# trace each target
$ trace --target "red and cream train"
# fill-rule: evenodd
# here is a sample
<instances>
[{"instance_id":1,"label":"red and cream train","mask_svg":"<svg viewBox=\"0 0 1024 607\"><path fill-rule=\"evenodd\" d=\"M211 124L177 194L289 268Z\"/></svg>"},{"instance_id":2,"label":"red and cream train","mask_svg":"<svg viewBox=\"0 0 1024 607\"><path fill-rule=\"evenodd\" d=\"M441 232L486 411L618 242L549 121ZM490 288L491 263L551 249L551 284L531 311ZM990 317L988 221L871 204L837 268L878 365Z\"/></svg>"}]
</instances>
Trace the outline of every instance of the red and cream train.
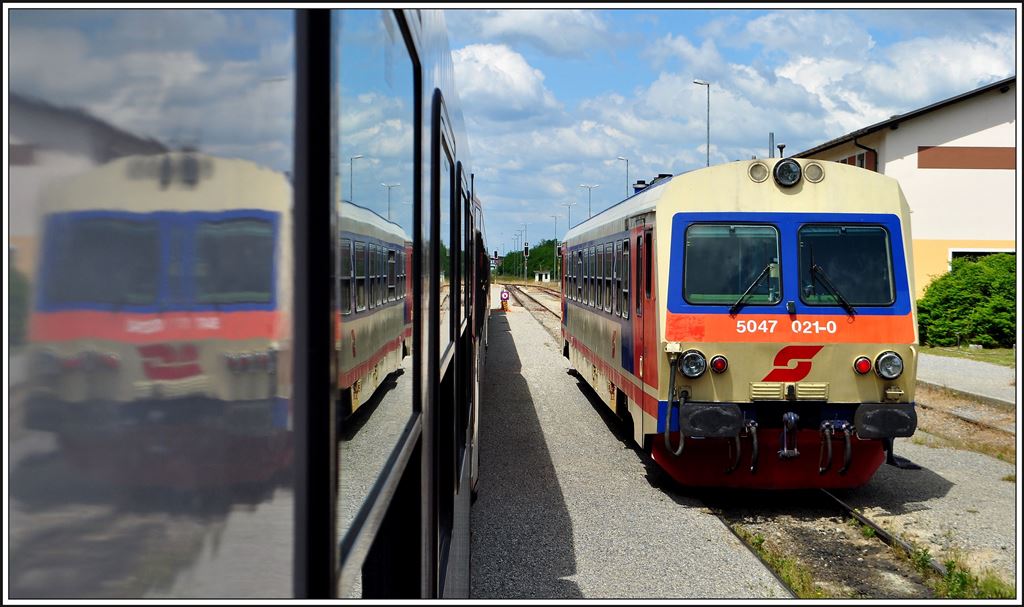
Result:
<instances>
[{"instance_id":1,"label":"red and cream train","mask_svg":"<svg viewBox=\"0 0 1024 607\"><path fill-rule=\"evenodd\" d=\"M917 347L909 207L895 180L850 165L788 158L734 162L678 175L663 175L627 199L569 230L562 248L562 330L564 355L611 409L632 422L633 436L673 478L684 485L771 488L850 487L865 484L883 462L909 465L892 454L892 439L911 436L916 428L914 389Z\"/></svg>"}]
</instances>

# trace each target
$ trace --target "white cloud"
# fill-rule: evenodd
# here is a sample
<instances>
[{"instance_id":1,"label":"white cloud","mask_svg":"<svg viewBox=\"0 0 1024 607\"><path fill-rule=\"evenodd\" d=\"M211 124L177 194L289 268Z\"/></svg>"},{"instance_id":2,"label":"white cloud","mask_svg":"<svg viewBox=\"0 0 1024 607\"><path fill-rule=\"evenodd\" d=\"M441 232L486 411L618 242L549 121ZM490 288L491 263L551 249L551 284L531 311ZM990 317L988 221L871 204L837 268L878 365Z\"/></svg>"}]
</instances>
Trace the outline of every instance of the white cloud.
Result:
<instances>
[{"instance_id":1,"label":"white cloud","mask_svg":"<svg viewBox=\"0 0 1024 607\"><path fill-rule=\"evenodd\" d=\"M566 57L588 57L592 48L608 46L612 38L607 24L595 12L578 10L518 9L514 10L450 10L446 12L448 23L455 28L464 28L475 33L481 40L493 40L511 43L526 43L550 55Z\"/></svg>"},{"instance_id":2,"label":"white cloud","mask_svg":"<svg viewBox=\"0 0 1024 607\"><path fill-rule=\"evenodd\" d=\"M533 67L520 55L504 45L476 44L452 52L460 99L465 109L477 117L493 121L516 121L560 110L561 106L552 93L544 84L545 76L540 70Z\"/></svg>"},{"instance_id":3,"label":"white cloud","mask_svg":"<svg viewBox=\"0 0 1024 607\"><path fill-rule=\"evenodd\" d=\"M756 43L766 50L778 50L788 54L810 56L833 55L848 58L863 58L875 44L872 36L845 13L817 12L792 10L768 14L748 22L741 40L743 44Z\"/></svg>"}]
</instances>

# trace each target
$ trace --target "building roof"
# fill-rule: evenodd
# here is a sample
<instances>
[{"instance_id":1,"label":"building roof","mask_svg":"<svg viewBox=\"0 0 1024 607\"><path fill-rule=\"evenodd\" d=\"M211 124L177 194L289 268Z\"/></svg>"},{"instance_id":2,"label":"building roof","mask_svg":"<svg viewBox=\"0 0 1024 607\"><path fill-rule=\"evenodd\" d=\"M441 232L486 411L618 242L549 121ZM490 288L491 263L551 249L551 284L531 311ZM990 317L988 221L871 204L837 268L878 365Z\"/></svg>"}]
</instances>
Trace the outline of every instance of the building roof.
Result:
<instances>
[{"instance_id":1,"label":"building roof","mask_svg":"<svg viewBox=\"0 0 1024 607\"><path fill-rule=\"evenodd\" d=\"M906 113L893 116L886 120L844 135L815 147L793 155L793 157L810 157L825 150L838 146L905 121L996 89L1006 92L1012 84L1015 84L1016 77L1015 75L970 91Z\"/></svg>"}]
</instances>

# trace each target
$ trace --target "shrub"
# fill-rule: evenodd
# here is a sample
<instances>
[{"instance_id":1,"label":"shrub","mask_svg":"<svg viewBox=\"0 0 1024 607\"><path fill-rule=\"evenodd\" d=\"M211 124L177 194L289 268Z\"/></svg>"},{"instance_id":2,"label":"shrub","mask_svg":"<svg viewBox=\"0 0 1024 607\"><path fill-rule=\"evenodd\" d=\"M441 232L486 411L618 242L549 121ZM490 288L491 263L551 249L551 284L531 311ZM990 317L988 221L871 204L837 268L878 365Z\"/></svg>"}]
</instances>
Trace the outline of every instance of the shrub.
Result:
<instances>
[{"instance_id":1,"label":"shrub","mask_svg":"<svg viewBox=\"0 0 1024 607\"><path fill-rule=\"evenodd\" d=\"M988 347L1012 347L1016 341L1016 317L1015 313L1016 287L1015 256L1007 253L985 255L979 259L967 258L954 259L951 271L930 283L918 305L918 318L921 343L936 346L954 346L960 343L976 343Z\"/></svg>"}]
</instances>

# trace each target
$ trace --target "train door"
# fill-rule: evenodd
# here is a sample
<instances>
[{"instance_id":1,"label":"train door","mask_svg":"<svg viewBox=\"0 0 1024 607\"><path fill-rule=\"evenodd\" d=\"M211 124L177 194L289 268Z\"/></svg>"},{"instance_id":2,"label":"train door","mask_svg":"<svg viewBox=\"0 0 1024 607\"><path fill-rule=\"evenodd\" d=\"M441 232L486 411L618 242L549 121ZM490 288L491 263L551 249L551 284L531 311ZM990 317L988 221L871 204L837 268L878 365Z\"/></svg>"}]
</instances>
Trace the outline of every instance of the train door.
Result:
<instances>
[{"instance_id":1,"label":"train door","mask_svg":"<svg viewBox=\"0 0 1024 607\"><path fill-rule=\"evenodd\" d=\"M655 302L656 298L655 265L656 252L653 239L653 228L646 225L644 219L636 219L630 232L632 241L636 251L632 285L634 316L633 320L634 338L634 374L645 384L656 388L658 386L656 353L656 329Z\"/></svg>"}]
</instances>

